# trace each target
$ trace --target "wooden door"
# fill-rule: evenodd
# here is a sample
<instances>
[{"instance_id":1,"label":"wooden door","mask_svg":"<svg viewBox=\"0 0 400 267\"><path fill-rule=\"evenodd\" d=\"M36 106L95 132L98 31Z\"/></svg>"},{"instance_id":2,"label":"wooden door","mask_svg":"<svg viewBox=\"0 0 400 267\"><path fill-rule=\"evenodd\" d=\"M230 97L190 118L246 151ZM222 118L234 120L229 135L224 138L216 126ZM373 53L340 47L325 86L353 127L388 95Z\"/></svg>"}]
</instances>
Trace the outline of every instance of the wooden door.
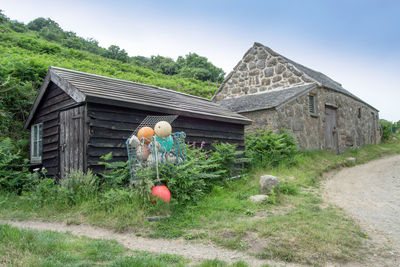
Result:
<instances>
[{"instance_id":1,"label":"wooden door","mask_svg":"<svg viewBox=\"0 0 400 267\"><path fill-rule=\"evenodd\" d=\"M325 138L326 148L331 150L336 153L340 152L339 151L338 146L338 135L337 130L336 113L336 109L328 107L325 107Z\"/></svg>"},{"instance_id":2,"label":"wooden door","mask_svg":"<svg viewBox=\"0 0 400 267\"><path fill-rule=\"evenodd\" d=\"M85 156L86 140L85 136L86 132L85 117L85 106L81 106L60 112L60 146L59 150L60 156L60 175L63 179L67 173L72 170L79 170L84 171L86 166L85 161Z\"/></svg>"}]
</instances>

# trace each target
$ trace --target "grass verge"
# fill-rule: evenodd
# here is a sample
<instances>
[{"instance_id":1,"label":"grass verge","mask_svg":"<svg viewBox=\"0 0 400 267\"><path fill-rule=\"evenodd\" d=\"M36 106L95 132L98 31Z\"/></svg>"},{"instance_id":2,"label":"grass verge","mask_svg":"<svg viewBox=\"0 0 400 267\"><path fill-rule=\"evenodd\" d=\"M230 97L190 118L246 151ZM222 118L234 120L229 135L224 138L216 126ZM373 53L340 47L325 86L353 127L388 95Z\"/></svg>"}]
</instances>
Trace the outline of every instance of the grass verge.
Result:
<instances>
[{"instance_id":1,"label":"grass verge","mask_svg":"<svg viewBox=\"0 0 400 267\"><path fill-rule=\"evenodd\" d=\"M7 225L0 224L0 265L23 266L116 266L127 266L149 266L170 267L187 266L191 261L178 255L166 254L157 254L140 251L130 251L115 241L111 240L104 240L79 237L66 233L60 233L49 231L25 230L20 229ZM244 267L249 265L242 262L238 262L231 265L219 260L207 260L195 266L204 267L213 266L230 267L228 266Z\"/></svg>"},{"instance_id":2,"label":"grass verge","mask_svg":"<svg viewBox=\"0 0 400 267\"><path fill-rule=\"evenodd\" d=\"M320 182L322 174L328 171L367 162L371 160L394 154L400 153L400 143L398 138L387 143L376 145L370 145L338 155L325 151L311 151L299 153L296 157L297 164L293 166L281 165L274 168L255 168L243 179L228 182L223 186L215 186L211 193L194 205L173 208L167 220L152 222L146 221L146 212L138 208L135 201L122 201L113 209L99 209L102 204L93 199L71 207L55 206L50 203L37 207L24 197L6 193L0 193L0 212L2 218L15 219L33 219L63 221L70 223L86 223L121 230L130 229L138 234L156 238L171 238L182 237L189 240L212 241L227 248L243 250L263 258L318 265L332 261L347 262L355 260L362 260L364 254L368 252L368 242L358 225L340 210L323 202L321 196ZM259 193L258 176L268 173L279 177L283 186L270 197L269 201L257 204L248 201L249 196ZM348 156L356 158L356 163L347 161Z\"/></svg>"}]
</instances>

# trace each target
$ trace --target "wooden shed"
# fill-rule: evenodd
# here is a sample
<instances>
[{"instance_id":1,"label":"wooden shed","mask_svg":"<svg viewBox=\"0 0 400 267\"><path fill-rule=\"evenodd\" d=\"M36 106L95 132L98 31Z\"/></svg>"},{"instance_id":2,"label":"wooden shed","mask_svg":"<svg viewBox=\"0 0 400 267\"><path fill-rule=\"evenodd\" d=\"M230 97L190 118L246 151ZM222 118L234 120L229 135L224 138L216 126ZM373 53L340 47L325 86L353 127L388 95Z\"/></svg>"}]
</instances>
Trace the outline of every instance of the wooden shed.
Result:
<instances>
[{"instance_id":1,"label":"wooden shed","mask_svg":"<svg viewBox=\"0 0 400 267\"><path fill-rule=\"evenodd\" d=\"M244 148L244 126L250 124L250 120L207 99L186 94L168 89L86 73L57 67L50 67L23 128L31 130L31 168L46 167L48 176L63 177L66 172L71 169L84 170L92 169L96 173L102 172L103 167L98 164L102 155L112 152L114 159L123 161L127 160L125 141L147 115L179 115L172 125L175 132L184 131L187 136L186 141L190 143L205 141L208 148L214 142L226 142L237 144L240 148Z\"/></svg>"}]
</instances>

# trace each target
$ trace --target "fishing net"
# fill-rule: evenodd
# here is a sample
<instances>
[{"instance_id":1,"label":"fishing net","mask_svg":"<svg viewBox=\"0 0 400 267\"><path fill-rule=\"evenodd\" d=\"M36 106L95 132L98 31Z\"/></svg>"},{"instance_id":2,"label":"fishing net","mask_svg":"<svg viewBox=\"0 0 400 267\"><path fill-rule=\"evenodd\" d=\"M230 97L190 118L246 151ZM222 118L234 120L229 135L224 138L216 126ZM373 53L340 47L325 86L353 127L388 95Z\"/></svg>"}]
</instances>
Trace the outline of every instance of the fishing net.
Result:
<instances>
[{"instance_id":1,"label":"fishing net","mask_svg":"<svg viewBox=\"0 0 400 267\"><path fill-rule=\"evenodd\" d=\"M165 121L171 124L179 116L175 115L170 115L166 116L147 116L140 124L126 141L126 145L128 154L128 159L131 179L134 183L138 179L137 172L142 169L148 168L156 171L158 180L159 176L158 170L161 165L167 165L172 167L176 164L180 164L186 161L186 153L185 140L186 136L184 132L179 132L171 133L167 138L161 138L155 135L150 138L137 138L138 132L144 127L149 127L153 129L158 122Z\"/></svg>"}]
</instances>

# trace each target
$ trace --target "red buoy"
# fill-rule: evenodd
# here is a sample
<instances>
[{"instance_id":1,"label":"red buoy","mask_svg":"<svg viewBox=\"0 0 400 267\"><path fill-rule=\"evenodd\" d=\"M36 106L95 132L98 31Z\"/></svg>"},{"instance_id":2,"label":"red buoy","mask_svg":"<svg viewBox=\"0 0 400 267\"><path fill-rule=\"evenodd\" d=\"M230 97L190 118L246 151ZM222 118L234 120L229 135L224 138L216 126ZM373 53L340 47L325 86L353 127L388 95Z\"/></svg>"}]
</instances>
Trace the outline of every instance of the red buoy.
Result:
<instances>
[{"instance_id":1,"label":"red buoy","mask_svg":"<svg viewBox=\"0 0 400 267\"><path fill-rule=\"evenodd\" d=\"M159 198L166 202L170 202L171 196L171 194L168 188L164 185L157 185L152 188L152 194L156 199L157 197Z\"/></svg>"}]
</instances>

